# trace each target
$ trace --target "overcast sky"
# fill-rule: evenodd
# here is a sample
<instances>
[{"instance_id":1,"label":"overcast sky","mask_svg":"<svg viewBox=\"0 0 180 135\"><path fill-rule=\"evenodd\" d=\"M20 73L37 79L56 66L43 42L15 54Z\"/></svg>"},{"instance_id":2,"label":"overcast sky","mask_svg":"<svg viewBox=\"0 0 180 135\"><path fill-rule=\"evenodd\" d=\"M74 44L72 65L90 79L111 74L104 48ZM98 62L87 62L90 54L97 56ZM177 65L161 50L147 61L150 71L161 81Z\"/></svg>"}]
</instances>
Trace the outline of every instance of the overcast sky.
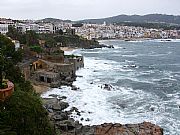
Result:
<instances>
[{"instance_id":1,"label":"overcast sky","mask_svg":"<svg viewBox=\"0 0 180 135\"><path fill-rule=\"evenodd\" d=\"M79 20L83 19L92 18L100 18L113 16L123 14L131 15L136 14L144 15L145 14L156 13L167 14L180 15L180 0L0 0L0 17L3 17L17 19L40 19L48 17L53 17L61 19Z\"/></svg>"}]
</instances>

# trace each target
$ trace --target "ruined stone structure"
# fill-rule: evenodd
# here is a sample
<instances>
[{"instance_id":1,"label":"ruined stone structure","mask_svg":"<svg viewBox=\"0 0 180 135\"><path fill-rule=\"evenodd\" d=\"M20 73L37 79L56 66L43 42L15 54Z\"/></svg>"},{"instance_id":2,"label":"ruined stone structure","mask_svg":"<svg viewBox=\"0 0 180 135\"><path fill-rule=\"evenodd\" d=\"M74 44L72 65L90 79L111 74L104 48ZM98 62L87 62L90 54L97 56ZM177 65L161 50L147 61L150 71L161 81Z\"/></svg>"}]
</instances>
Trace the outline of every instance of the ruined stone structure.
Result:
<instances>
[{"instance_id":1,"label":"ruined stone structure","mask_svg":"<svg viewBox=\"0 0 180 135\"><path fill-rule=\"evenodd\" d=\"M84 61L83 56L79 56L69 55L70 56L65 56L64 61L67 63L72 63L74 66L75 71L79 69L84 67Z\"/></svg>"},{"instance_id":2,"label":"ruined stone structure","mask_svg":"<svg viewBox=\"0 0 180 135\"><path fill-rule=\"evenodd\" d=\"M76 56L72 55L68 56L64 56L64 51L58 49L60 48L48 48L50 49L47 53L39 55L35 57L35 55L31 55L34 56L33 58L29 60L24 60L21 64L20 62L19 66L26 80L31 79L29 80L36 81L36 83L43 83L44 85L48 85L48 86L52 84L56 86L58 86L58 84L62 84L63 81L68 83L73 81L75 78L75 74L77 70L83 67L84 67L84 61L82 56Z\"/></svg>"},{"instance_id":3,"label":"ruined stone structure","mask_svg":"<svg viewBox=\"0 0 180 135\"><path fill-rule=\"evenodd\" d=\"M39 82L52 83L56 84L60 82L61 80L65 80L67 78L73 78L75 75L75 71L74 66L73 64L59 63L55 63L47 61L40 59L38 61L34 62L33 66L34 65L36 67L34 73L35 73L35 77L34 79Z\"/></svg>"}]
</instances>

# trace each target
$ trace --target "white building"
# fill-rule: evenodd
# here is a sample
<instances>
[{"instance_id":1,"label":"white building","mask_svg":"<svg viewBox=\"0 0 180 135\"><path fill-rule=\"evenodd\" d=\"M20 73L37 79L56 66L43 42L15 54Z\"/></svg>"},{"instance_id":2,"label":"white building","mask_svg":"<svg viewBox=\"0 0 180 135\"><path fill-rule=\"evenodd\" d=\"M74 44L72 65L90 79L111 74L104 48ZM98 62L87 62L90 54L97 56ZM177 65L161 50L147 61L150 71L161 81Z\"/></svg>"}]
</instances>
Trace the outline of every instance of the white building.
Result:
<instances>
[{"instance_id":1,"label":"white building","mask_svg":"<svg viewBox=\"0 0 180 135\"><path fill-rule=\"evenodd\" d=\"M15 46L15 50L17 51L20 47L20 42L16 40L12 40L12 42L13 42Z\"/></svg>"},{"instance_id":2,"label":"white building","mask_svg":"<svg viewBox=\"0 0 180 135\"><path fill-rule=\"evenodd\" d=\"M0 24L0 33L2 34L6 34L8 31L8 24Z\"/></svg>"},{"instance_id":3,"label":"white building","mask_svg":"<svg viewBox=\"0 0 180 135\"><path fill-rule=\"evenodd\" d=\"M21 32L24 33L26 32L26 25L22 23L17 23L16 25L16 29Z\"/></svg>"}]
</instances>

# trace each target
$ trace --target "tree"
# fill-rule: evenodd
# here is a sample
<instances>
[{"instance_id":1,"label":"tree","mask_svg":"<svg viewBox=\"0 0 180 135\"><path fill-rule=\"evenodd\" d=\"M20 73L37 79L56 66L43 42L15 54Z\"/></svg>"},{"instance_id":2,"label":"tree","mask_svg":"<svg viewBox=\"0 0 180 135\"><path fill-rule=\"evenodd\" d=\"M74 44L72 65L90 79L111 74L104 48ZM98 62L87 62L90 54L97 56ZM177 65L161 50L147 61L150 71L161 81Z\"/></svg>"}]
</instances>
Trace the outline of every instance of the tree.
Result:
<instances>
[{"instance_id":1,"label":"tree","mask_svg":"<svg viewBox=\"0 0 180 135\"><path fill-rule=\"evenodd\" d=\"M13 26L9 26L8 29L8 33L6 33L6 35L14 40L16 40L20 41L21 44L26 44L26 34L23 33L19 31L15 28Z\"/></svg>"},{"instance_id":2,"label":"tree","mask_svg":"<svg viewBox=\"0 0 180 135\"><path fill-rule=\"evenodd\" d=\"M0 133L3 132L14 132L15 135L15 133L18 135L52 135L52 128L48 120L48 116L47 118L48 113L46 111L43 107L41 101L39 97L31 93L22 91L18 88L16 88L16 90L11 98L10 98L3 103L4 104L0 103Z\"/></svg>"},{"instance_id":3,"label":"tree","mask_svg":"<svg viewBox=\"0 0 180 135\"><path fill-rule=\"evenodd\" d=\"M38 54L42 52L43 52L43 50L40 46L34 45L35 46L30 46L30 50L38 53Z\"/></svg>"},{"instance_id":4,"label":"tree","mask_svg":"<svg viewBox=\"0 0 180 135\"><path fill-rule=\"evenodd\" d=\"M39 44L38 38L39 40L38 34L34 31L27 31L26 34L26 44L29 46L31 46Z\"/></svg>"},{"instance_id":5,"label":"tree","mask_svg":"<svg viewBox=\"0 0 180 135\"><path fill-rule=\"evenodd\" d=\"M62 35L64 34L63 30L61 29L57 30L56 29L56 33Z\"/></svg>"},{"instance_id":6,"label":"tree","mask_svg":"<svg viewBox=\"0 0 180 135\"><path fill-rule=\"evenodd\" d=\"M5 37L5 36L0 34L0 86L2 89L2 82L3 74L4 72L7 77L9 74L9 72L8 71L12 69L14 65L15 65L22 60L22 56L21 51L15 51L15 46L9 38ZM12 71L16 73L16 70Z\"/></svg>"},{"instance_id":7,"label":"tree","mask_svg":"<svg viewBox=\"0 0 180 135\"><path fill-rule=\"evenodd\" d=\"M15 65L22 59L17 57L20 53L19 51L15 51L15 49L14 45L11 41L11 40L6 37L2 35L0 35L0 68L0 73L1 77L0 78L2 78L2 72L6 72L6 77L12 81L15 85L15 91L14 91L12 96L7 99L3 102L0 101L0 134L3 135L52 135L53 133L53 129L48 119L48 115L47 111L43 107L40 97L34 91L32 86L30 82L26 81L25 80L22 75L20 69Z\"/></svg>"}]
</instances>

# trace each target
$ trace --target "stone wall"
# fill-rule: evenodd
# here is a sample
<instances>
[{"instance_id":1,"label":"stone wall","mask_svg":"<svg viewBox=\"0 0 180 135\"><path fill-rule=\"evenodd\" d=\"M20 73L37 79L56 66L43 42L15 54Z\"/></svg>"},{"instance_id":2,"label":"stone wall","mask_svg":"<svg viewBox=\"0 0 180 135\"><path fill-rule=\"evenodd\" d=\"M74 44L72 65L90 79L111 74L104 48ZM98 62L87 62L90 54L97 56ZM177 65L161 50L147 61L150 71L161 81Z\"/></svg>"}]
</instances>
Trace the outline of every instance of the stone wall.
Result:
<instances>
[{"instance_id":1,"label":"stone wall","mask_svg":"<svg viewBox=\"0 0 180 135\"><path fill-rule=\"evenodd\" d=\"M59 75L63 75L68 77L69 75L70 77L75 75L75 71L74 66L73 64L55 64L53 68L55 70L53 71L61 74Z\"/></svg>"},{"instance_id":2,"label":"stone wall","mask_svg":"<svg viewBox=\"0 0 180 135\"><path fill-rule=\"evenodd\" d=\"M41 82L48 83L51 84L49 83L54 83L58 81L60 78L59 74L57 73L52 72L48 72L44 70L43 70L36 71L36 75L35 73L36 77L36 81Z\"/></svg>"},{"instance_id":3,"label":"stone wall","mask_svg":"<svg viewBox=\"0 0 180 135\"><path fill-rule=\"evenodd\" d=\"M44 55L43 58L44 60L49 61L55 63L64 63L64 57L63 52L62 54L56 55Z\"/></svg>"},{"instance_id":4,"label":"stone wall","mask_svg":"<svg viewBox=\"0 0 180 135\"><path fill-rule=\"evenodd\" d=\"M64 59L65 63L72 63L74 66L75 71L77 71L79 69L84 67L84 61L83 56L77 56L71 57L65 56L65 61Z\"/></svg>"}]
</instances>

